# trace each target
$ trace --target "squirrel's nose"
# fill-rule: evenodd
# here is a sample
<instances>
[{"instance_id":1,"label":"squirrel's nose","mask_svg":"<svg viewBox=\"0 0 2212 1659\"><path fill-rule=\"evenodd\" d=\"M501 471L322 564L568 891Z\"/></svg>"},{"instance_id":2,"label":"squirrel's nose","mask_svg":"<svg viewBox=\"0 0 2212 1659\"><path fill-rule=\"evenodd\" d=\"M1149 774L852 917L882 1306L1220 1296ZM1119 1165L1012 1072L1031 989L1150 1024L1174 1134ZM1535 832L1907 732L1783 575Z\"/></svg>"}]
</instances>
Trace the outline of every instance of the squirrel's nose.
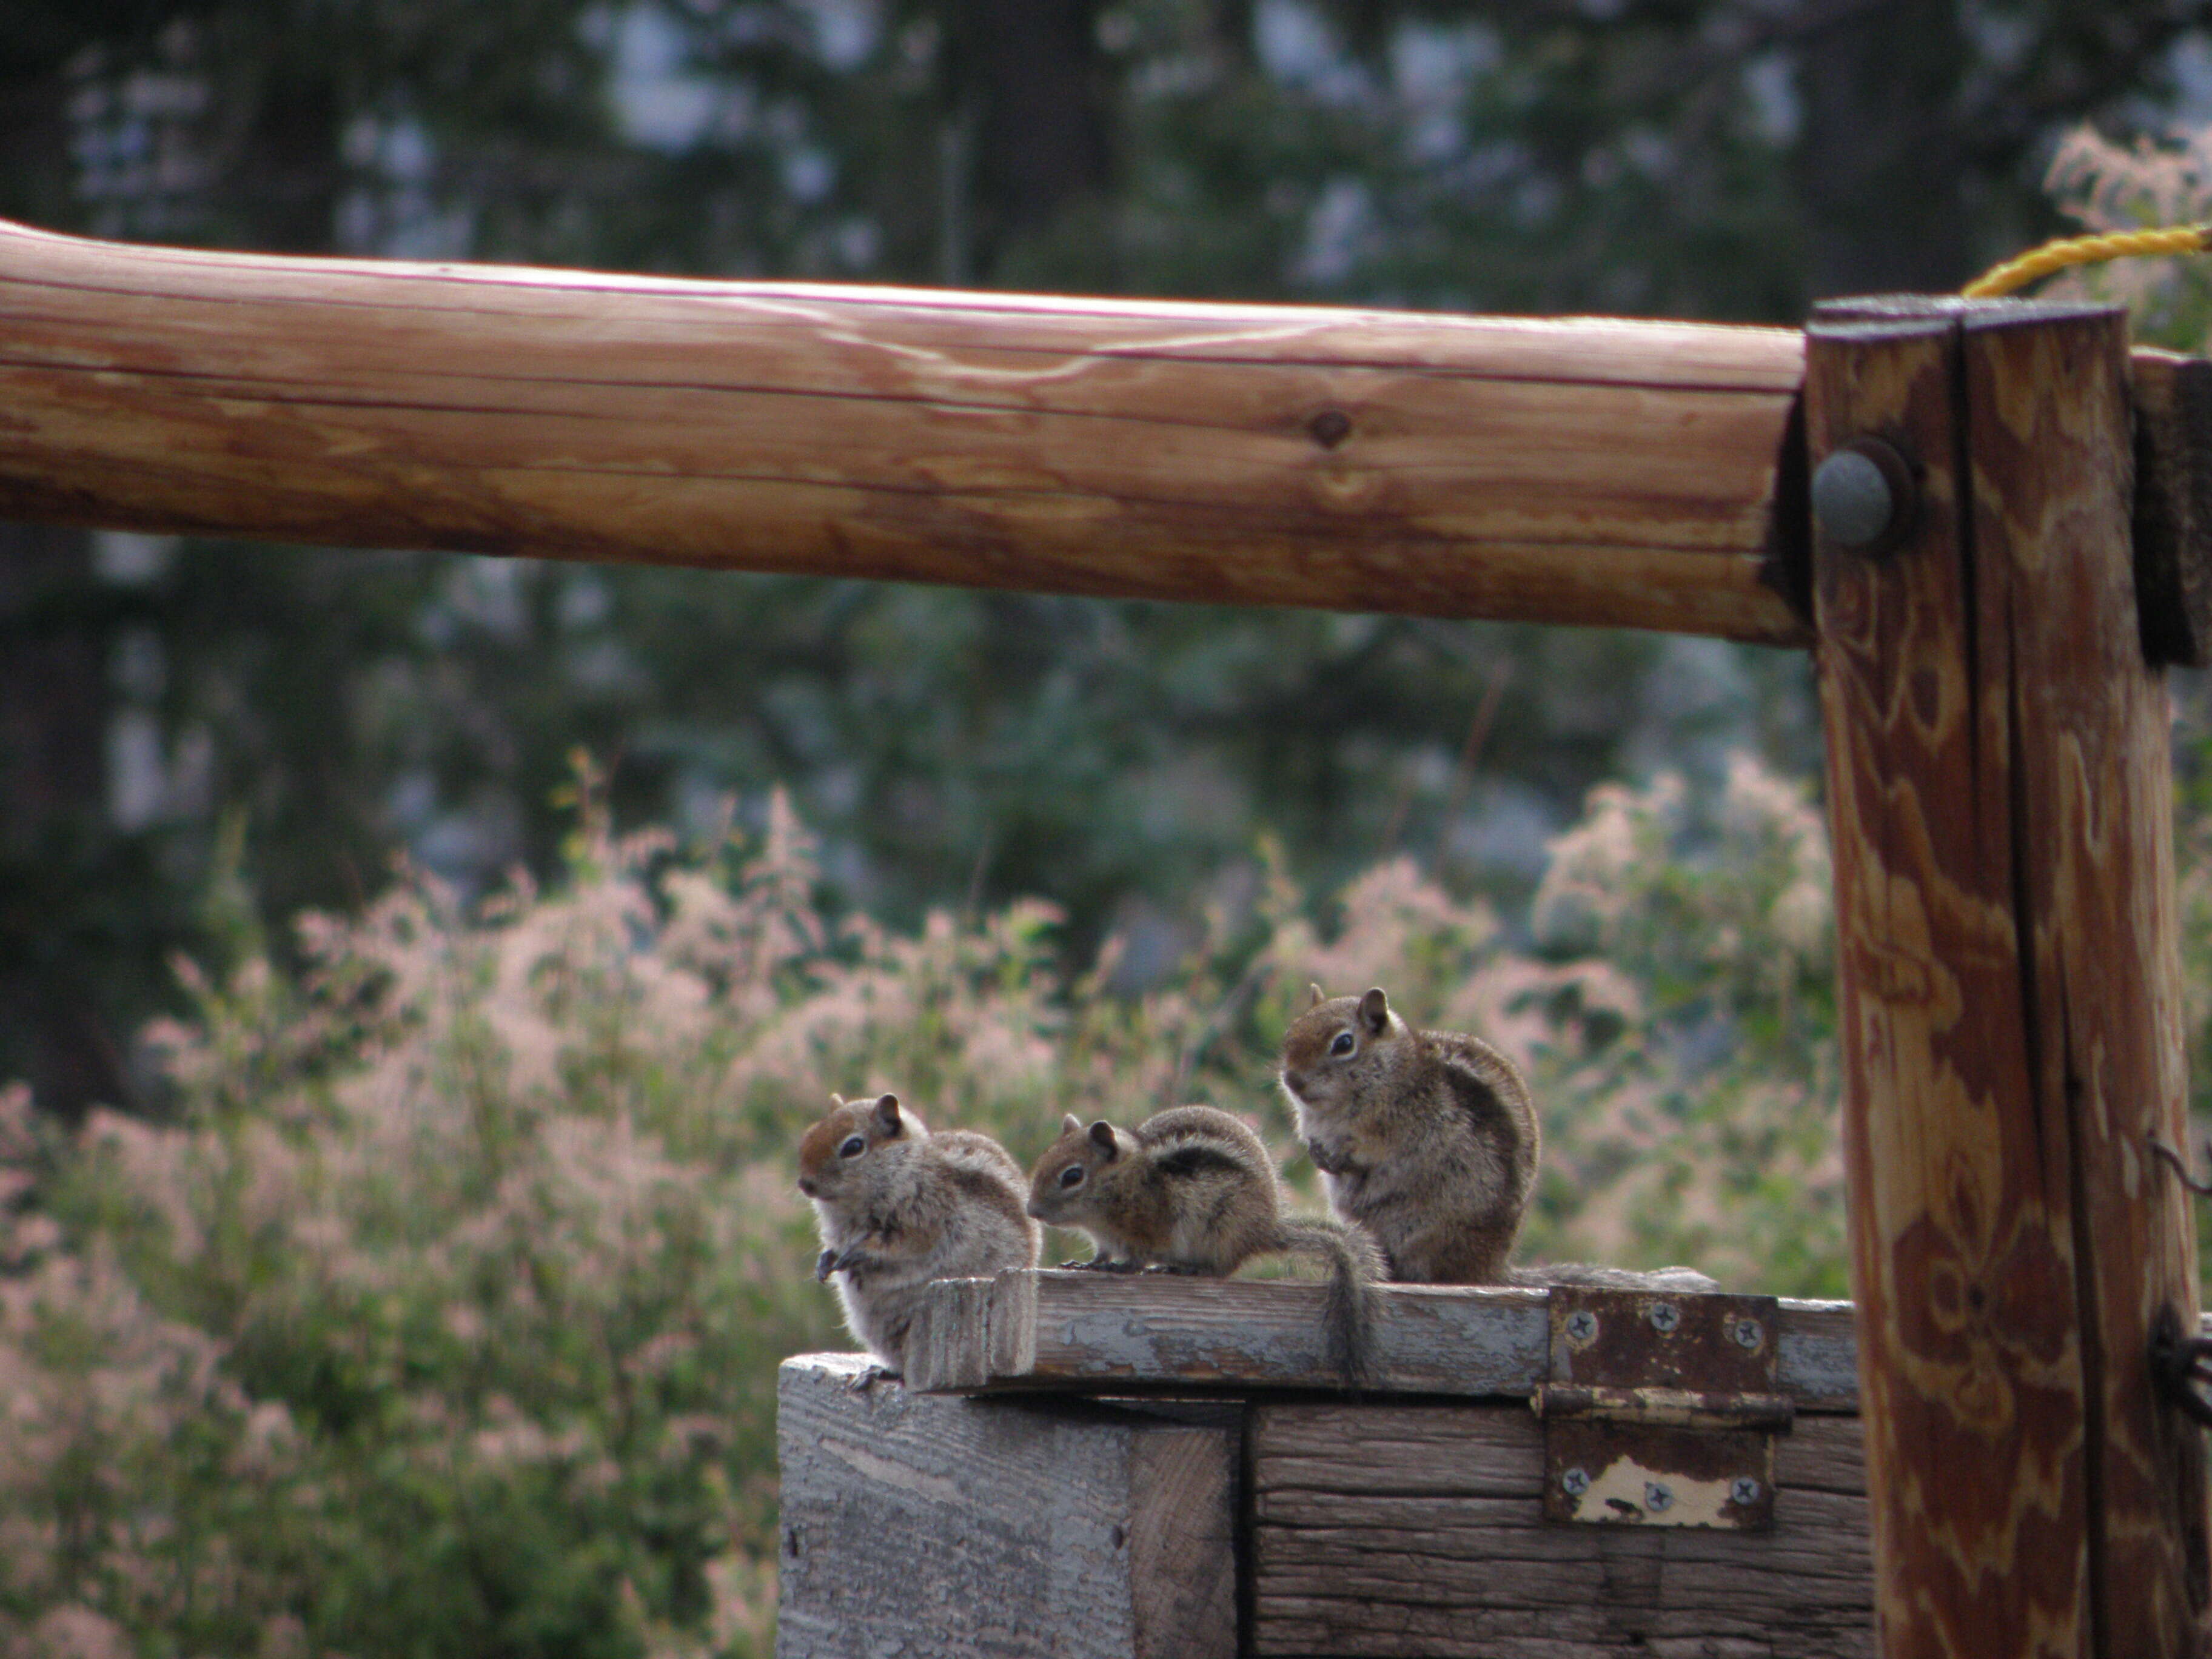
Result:
<instances>
[{"instance_id":1,"label":"squirrel's nose","mask_svg":"<svg viewBox=\"0 0 2212 1659\"><path fill-rule=\"evenodd\" d=\"M1282 1080L1285 1087L1293 1094L1303 1094L1305 1085L1305 1079L1303 1073L1294 1069L1286 1068L1282 1074Z\"/></svg>"},{"instance_id":2,"label":"squirrel's nose","mask_svg":"<svg viewBox=\"0 0 2212 1659\"><path fill-rule=\"evenodd\" d=\"M817 1186L810 1177L802 1176L798 1182L798 1187L802 1194L811 1198L817 1194Z\"/></svg>"},{"instance_id":3,"label":"squirrel's nose","mask_svg":"<svg viewBox=\"0 0 2212 1659\"><path fill-rule=\"evenodd\" d=\"M1025 1207L1026 1212L1030 1218L1041 1220L1047 1219L1038 1200L1033 1197L1028 1202Z\"/></svg>"}]
</instances>

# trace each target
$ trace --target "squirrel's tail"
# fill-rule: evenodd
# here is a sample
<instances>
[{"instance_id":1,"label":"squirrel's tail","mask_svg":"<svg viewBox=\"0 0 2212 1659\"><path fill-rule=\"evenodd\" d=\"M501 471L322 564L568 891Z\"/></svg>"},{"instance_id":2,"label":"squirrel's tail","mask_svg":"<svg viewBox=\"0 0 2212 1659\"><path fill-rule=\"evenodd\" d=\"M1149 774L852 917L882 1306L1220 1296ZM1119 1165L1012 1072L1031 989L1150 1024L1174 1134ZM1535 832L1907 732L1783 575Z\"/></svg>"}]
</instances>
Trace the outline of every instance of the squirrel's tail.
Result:
<instances>
[{"instance_id":1,"label":"squirrel's tail","mask_svg":"<svg viewBox=\"0 0 2212 1659\"><path fill-rule=\"evenodd\" d=\"M1323 1324L1332 1364L1351 1387L1364 1386L1374 1380L1376 1363L1374 1329L1376 1310L1375 1284L1388 1277L1387 1263L1380 1248L1363 1227L1331 1218L1286 1219L1280 1224L1278 1248L1285 1252L1322 1258L1330 1267Z\"/></svg>"}]
</instances>

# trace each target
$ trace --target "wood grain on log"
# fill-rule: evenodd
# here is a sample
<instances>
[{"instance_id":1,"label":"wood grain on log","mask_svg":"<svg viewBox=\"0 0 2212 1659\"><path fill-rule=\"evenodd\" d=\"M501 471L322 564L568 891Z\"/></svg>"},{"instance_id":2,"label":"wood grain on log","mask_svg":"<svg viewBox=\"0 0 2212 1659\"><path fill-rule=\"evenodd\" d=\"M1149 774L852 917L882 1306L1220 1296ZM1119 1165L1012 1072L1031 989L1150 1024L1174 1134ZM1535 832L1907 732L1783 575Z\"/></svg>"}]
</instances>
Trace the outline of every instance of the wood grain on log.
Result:
<instances>
[{"instance_id":1,"label":"wood grain on log","mask_svg":"<svg viewBox=\"0 0 2212 1659\"><path fill-rule=\"evenodd\" d=\"M2180 1189L2148 1155L2149 1134L2179 1144L2184 1104L2163 687L2140 648L2129 541L2130 460L2124 322L2115 312L2016 304L1905 306L1875 320L1836 314L1809 330L1808 421L1813 459L1869 434L1903 451L1920 477L1917 527L1902 549L1876 559L1815 540L1820 669L1837 881L1852 1250L1882 1644L1890 1658L2197 1652L2204 1638L2203 1474L2197 1436L2156 1403L2144 1358L2154 1311L2197 1307L2191 1219Z\"/></svg>"},{"instance_id":2,"label":"wood grain on log","mask_svg":"<svg viewBox=\"0 0 2212 1659\"><path fill-rule=\"evenodd\" d=\"M1237 1652L1235 1523L1238 1428L1232 1413L1188 1420L1079 1402L970 1401L915 1395L884 1376L866 1356L809 1355L786 1361L779 1374L780 1526L778 1659L848 1659L858 1654L926 1653L936 1659L1025 1659L1046 1652L1074 1659L1229 1659Z\"/></svg>"},{"instance_id":3,"label":"wood grain on log","mask_svg":"<svg viewBox=\"0 0 2212 1659\"><path fill-rule=\"evenodd\" d=\"M1326 1358L1322 1335L1322 1285L1311 1282L1021 1270L986 1280L943 1281L932 1288L920 1339L910 1344L908 1385L919 1390L951 1392L1335 1389L1341 1380ZM1392 1285L1377 1287L1376 1376L1366 1392L1475 1397L1527 1395L1549 1372L1545 1292L1518 1289ZM1851 1410L1856 1382L1849 1304L1782 1302L1779 1385L1804 1410Z\"/></svg>"},{"instance_id":4,"label":"wood grain on log","mask_svg":"<svg viewBox=\"0 0 2212 1659\"><path fill-rule=\"evenodd\" d=\"M1786 539L1802 593L1802 501L1788 492L1802 340L1790 331L1591 319L1560 321L648 279L568 272L216 254L98 243L0 226L0 516L355 546L418 547L922 580L1132 597L1635 626L1802 645L1808 629L1784 595Z\"/></svg>"},{"instance_id":5,"label":"wood grain on log","mask_svg":"<svg viewBox=\"0 0 2212 1659\"><path fill-rule=\"evenodd\" d=\"M1607 1655L1871 1656L1871 1589L1857 1422L1849 1418L1808 1418L1777 1443L1778 1528L1765 1534L1548 1525L1542 1519L1542 1425L1517 1409L1357 1405L1254 1405L1249 1420L1255 1654L1344 1656L1344 1659L1593 1659Z\"/></svg>"}]
</instances>

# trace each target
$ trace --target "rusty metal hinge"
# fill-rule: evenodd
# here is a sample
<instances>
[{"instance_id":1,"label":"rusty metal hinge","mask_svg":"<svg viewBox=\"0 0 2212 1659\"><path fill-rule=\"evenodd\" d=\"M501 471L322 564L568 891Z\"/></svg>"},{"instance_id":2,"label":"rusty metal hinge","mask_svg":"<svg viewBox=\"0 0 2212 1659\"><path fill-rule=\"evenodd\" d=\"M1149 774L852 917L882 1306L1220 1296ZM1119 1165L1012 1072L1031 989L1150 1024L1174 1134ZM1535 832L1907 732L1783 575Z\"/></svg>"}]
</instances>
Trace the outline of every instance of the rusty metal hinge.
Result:
<instances>
[{"instance_id":1,"label":"rusty metal hinge","mask_svg":"<svg viewBox=\"0 0 2212 1659\"><path fill-rule=\"evenodd\" d=\"M1555 1286L1549 1291L1550 1380L1536 1387L1531 1404L1546 1425L1546 1517L1563 1522L1761 1529L1774 1523L1773 1438L1794 1422L1794 1403L1777 1389L1778 1309L1775 1298Z\"/></svg>"}]
</instances>

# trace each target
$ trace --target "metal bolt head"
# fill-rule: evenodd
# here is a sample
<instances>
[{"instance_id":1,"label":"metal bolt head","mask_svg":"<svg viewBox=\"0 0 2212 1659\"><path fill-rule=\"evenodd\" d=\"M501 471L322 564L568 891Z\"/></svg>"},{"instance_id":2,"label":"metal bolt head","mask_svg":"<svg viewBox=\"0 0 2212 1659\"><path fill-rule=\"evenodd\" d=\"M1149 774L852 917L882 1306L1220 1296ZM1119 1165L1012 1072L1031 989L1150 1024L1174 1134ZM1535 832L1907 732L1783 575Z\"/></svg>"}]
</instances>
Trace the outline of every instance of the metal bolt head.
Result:
<instances>
[{"instance_id":1,"label":"metal bolt head","mask_svg":"<svg viewBox=\"0 0 2212 1659\"><path fill-rule=\"evenodd\" d=\"M1660 1482L1647 1482L1644 1490L1646 1510L1654 1513L1662 1512L1672 1506L1674 1497L1669 1487Z\"/></svg>"},{"instance_id":2,"label":"metal bolt head","mask_svg":"<svg viewBox=\"0 0 2212 1659\"><path fill-rule=\"evenodd\" d=\"M1587 1471L1578 1467L1573 1467L1565 1471L1561 1478L1563 1488L1569 1496L1579 1498L1588 1491L1590 1482Z\"/></svg>"},{"instance_id":3,"label":"metal bolt head","mask_svg":"<svg viewBox=\"0 0 2212 1659\"><path fill-rule=\"evenodd\" d=\"M1648 1313L1649 1321L1655 1329L1662 1333L1669 1333L1675 1329L1680 1322L1680 1309L1669 1302L1659 1301L1652 1304Z\"/></svg>"},{"instance_id":4,"label":"metal bolt head","mask_svg":"<svg viewBox=\"0 0 2212 1659\"><path fill-rule=\"evenodd\" d=\"M1760 1483L1757 1479L1748 1476L1741 1476L1735 1479L1731 1486L1731 1500L1739 1506L1747 1506L1757 1502L1760 1495Z\"/></svg>"},{"instance_id":5,"label":"metal bolt head","mask_svg":"<svg viewBox=\"0 0 2212 1659\"><path fill-rule=\"evenodd\" d=\"M1731 1334L1733 1339L1741 1348L1754 1352L1762 1345L1764 1335L1763 1328L1755 1319L1741 1318L1732 1322Z\"/></svg>"},{"instance_id":6,"label":"metal bolt head","mask_svg":"<svg viewBox=\"0 0 2212 1659\"><path fill-rule=\"evenodd\" d=\"M1835 545L1870 556L1881 556L1901 545L1912 529L1918 489L1911 467L1895 447L1880 439L1869 436L1853 439L1828 455L1814 471L1811 484L1812 511L1820 532Z\"/></svg>"},{"instance_id":7,"label":"metal bolt head","mask_svg":"<svg viewBox=\"0 0 2212 1659\"><path fill-rule=\"evenodd\" d=\"M1565 1328L1568 1337L1579 1343L1587 1343L1594 1340L1599 1330L1599 1321L1595 1314L1587 1310L1579 1310L1569 1315L1565 1323Z\"/></svg>"},{"instance_id":8,"label":"metal bolt head","mask_svg":"<svg viewBox=\"0 0 2212 1659\"><path fill-rule=\"evenodd\" d=\"M1896 507L1887 482L1875 462L1859 452L1844 448L1828 456L1814 472L1812 486L1813 507L1821 531L1838 544L1854 549L1871 545L1888 526Z\"/></svg>"}]
</instances>

